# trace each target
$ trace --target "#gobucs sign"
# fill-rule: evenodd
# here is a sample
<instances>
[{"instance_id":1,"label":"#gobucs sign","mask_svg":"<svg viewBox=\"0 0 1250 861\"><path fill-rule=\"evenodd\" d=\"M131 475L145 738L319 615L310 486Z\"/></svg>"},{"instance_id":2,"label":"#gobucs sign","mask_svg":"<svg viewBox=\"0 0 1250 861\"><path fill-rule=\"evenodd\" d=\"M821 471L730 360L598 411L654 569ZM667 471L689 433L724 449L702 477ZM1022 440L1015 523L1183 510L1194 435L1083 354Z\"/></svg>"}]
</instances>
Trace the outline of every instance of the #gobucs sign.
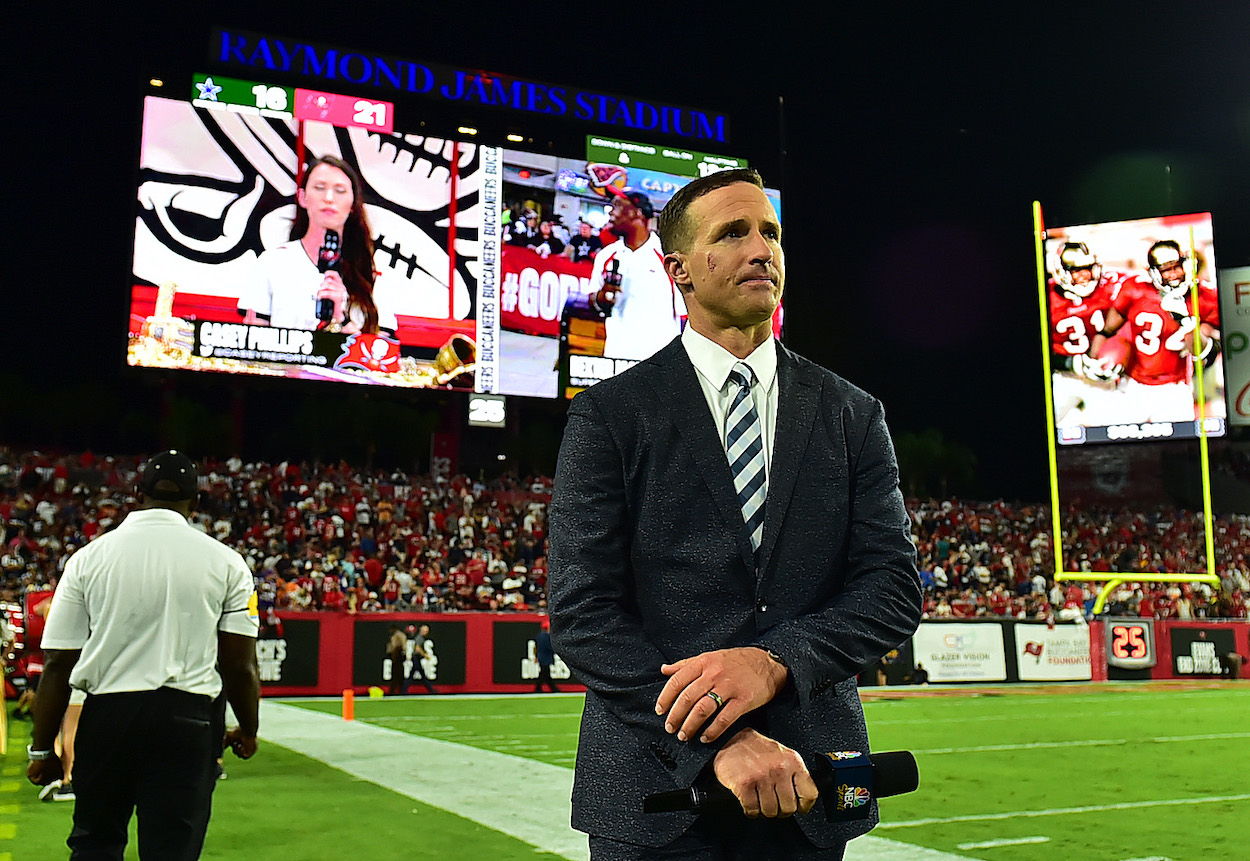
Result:
<instances>
[{"instance_id":1,"label":"#gobucs sign","mask_svg":"<svg viewBox=\"0 0 1250 861\"><path fill-rule=\"evenodd\" d=\"M334 362L334 368L339 369L349 368L375 372L392 373L398 369L400 354L399 344L379 335L359 333L349 336L343 345L343 354Z\"/></svg>"}]
</instances>

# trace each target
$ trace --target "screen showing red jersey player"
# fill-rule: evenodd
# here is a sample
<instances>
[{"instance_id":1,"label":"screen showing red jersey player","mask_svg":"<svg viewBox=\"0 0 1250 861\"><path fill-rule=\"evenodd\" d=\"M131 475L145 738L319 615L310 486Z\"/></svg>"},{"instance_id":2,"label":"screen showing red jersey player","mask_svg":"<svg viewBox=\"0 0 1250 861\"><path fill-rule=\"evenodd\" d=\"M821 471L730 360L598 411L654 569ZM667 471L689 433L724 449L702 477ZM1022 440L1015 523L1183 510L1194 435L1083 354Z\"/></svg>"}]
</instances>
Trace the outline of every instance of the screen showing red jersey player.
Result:
<instances>
[{"instance_id":1,"label":"screen showing red jersey player","mask_svg":"<svg viewBox=\"0 0 1250 861\"><path fill-rule=\"evenodd\" d=\"M1053 401L1059 442L1070 443L1197 436L1199 417L1207 418L1207 434L1222 434L1225 414L1217 291L1201 274L1215 268L1210 216L1203 214L1046 230L1048 301Z\"/></svg>"},{"instance_id":2,"label":"screen showing red jersey player","mask_svg":"<svg viewBox=\"0 0 1250 861\"><path fill-rule=\"evenodd\" d=\"M1103 426L1114 420L1116 389L1123 366L1097 353L1093 348L1105 338L1110 316L1121 288L1135 278L1130 273L1103 266L1085 242L1064 241L1053 250L1049 264L1048 292L1053 393L1057 426Z\"/></svg>"}]
</instances>

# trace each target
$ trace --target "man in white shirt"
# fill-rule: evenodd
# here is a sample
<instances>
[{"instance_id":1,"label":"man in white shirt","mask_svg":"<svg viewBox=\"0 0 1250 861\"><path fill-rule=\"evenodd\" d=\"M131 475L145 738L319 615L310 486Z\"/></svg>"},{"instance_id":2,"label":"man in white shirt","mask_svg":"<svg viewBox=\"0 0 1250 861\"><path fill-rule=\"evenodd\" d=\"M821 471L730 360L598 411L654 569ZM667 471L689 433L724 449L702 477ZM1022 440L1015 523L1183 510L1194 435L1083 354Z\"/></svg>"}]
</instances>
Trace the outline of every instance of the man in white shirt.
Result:
<instances>
[{"instance_id":1,"label":"man in white shirt","mask_svg":"<svg viewBox=\"0 0 1250 861\"><path fill-rule=\"evenodd\" d=\"M663 253L658 235L649 227L655 211L648 197L640 191L619 192L613 204L610 229L620 239L603 248L595 258L590 279L591 305L609 313L605 321L606 336L604 355L611 358L642 360L649 357L666 345L681 332L681 321L686 312L683 296L665 270Z\"/></svg>"},{"instance_id":2,"label":"man in white shirt","mask_svg":"<svg viewBox=\"0 0 1250 861\"><path fill-rule=\"evenodd\" d=\"M72 555L54 597L43 637L45 671L35 708L27 778L41 786L59 777L60 763L51 746L73 688L87 694L76 739L74 827L67 842L74 858L121 858L128 836L128 821L138 808L140 858L198 859L208 822L217 755L223 745L214 700L223 688L240 724L223 738L239 758L251 758L257 747L259 682L255 643L259 623L252 578L242 556L187 524L197 493L198 472L193 461L177 451L166 451L151 458L141 471L135 491L139 504L118 527Z\"/></svg>"}]
</instances>

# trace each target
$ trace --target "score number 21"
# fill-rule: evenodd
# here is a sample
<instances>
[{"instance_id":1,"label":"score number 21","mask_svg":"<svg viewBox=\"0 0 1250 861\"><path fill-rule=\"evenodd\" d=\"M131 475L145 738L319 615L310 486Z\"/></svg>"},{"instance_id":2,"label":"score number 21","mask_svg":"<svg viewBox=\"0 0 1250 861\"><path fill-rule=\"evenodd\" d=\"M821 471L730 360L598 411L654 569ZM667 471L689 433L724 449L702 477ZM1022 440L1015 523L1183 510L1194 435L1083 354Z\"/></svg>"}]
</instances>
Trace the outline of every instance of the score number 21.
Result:
<instances>
[{"instance_id":1,"label":"score number 21","mask_svg":"<svg viewBox=\"0 0 1250 861\"><path fill-rule=\"evenodd\" d=\"M353 121L362 126L383 128L387 125L386 120L386 115L388 104L384 102L376 103L367 100L361 99L355 102L353 106L354 112Z\"/></svg>"}]
</instances>

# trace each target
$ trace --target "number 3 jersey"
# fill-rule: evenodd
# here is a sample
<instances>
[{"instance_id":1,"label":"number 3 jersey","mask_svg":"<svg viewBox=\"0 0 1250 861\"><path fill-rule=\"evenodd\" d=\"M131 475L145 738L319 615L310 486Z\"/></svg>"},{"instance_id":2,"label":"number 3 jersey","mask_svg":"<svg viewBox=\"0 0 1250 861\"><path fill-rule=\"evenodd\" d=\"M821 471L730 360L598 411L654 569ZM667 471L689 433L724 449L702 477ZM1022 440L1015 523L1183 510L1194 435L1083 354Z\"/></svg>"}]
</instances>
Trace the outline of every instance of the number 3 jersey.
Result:
<instances>
[{"instance_id":1,"label":"number 3 jersey","mask_svg":"<svg viewBox=\"0 0 1250 861\"><path fill-rule=\"evenodd\" d=\"M1108 269L1103 274L1098 285L1089 296L1081 298L1062 291L1052 279L1049 283L1049 309L1051 322L1051 353L1069 357L1088 353L1092 345L1092 339L1103 330L1106 322L1106 314L1115 304L1116 298L1123 285L1137 279L1129 274Z\"/></svg>"},{"instance_id":2,"label":"number 3 jersey","mask_svg":"<svg viewBox=\"0 0 1250 861\"><path fill-rule=\"evenodd\" d=\"M1162 307L1163 297L1152 283L1139 279L1124 282L1114 300L1114 307L1126 320L1119 335L1126 335L1132 346L1132 356L1126 367L1126 375L1146 386L1188 381L1190 373L1189 349L1192 343L1193 333L1199 322L1219 327L1218 293L1210 284L1200 283L1198 291L1198 318L1184 316L1179 319ZM1190 310L1190 298L1187 294L1185 305Z\"/></svg>"}]
</instances>

